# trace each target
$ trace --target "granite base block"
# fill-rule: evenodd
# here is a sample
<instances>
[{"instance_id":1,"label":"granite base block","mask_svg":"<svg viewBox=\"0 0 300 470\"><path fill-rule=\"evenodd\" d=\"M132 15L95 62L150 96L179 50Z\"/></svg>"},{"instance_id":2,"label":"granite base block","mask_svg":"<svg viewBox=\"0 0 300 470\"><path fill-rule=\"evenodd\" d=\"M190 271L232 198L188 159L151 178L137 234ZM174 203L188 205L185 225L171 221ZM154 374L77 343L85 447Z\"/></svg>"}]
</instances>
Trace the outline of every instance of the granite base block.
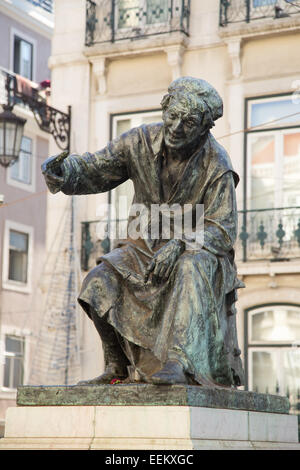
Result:
<instances>
[{"instance_id":1,"label":"granite base block","mask_svg":"<svg viewBox=\"0 0 300 470\"><path fill-rule=\"evenodd\" d=\"M18 388L17 397L17 405L22 406L57 406L90 405L94 406L103 405L119 406L124 405L137 406L141 405L146 406L187 406L226 409L234 409L250 411L259 411L285 414L289 413L290 404L286 397L238 390L227 388L215 388L185 385L159 386L138 383L134 384L67 386L23 386Z\"/></svg>"},{"instance_id":2,"label":"granite base block","mask_svg":"<svg viewBox=\"0 0 300 470\"><path fill-rule=\"evenodd\" d=\"M11 449L61 449L116 450L204 450L295 449L299 450L297 417L288 414L286 401L277 400L283 397L265 398L250 393L230 390L222 391L206 390L201 387L174 386L170 387L139 385L128 385L65 387L21 387L18 392L18 407L7 409L5 436L0 442L0 450ZM267 406L268 412L261 410L263 402Z\"/></svg>"}]
</instances>

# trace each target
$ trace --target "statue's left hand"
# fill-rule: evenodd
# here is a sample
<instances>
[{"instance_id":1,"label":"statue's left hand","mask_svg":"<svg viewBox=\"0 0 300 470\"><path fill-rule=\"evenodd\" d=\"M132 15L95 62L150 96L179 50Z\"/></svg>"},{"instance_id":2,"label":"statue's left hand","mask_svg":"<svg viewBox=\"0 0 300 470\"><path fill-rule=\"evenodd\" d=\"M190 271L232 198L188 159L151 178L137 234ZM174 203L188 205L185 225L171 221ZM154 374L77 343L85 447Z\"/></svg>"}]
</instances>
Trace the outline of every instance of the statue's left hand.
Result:
<instances>
[{"instance_id":1,"label":"statue's left hand","mask_svg":"<svg viewBox=\"0 0 300 470\"><path fill-rule=\"evenodd\" d=\"M156 253L147 267L144 282L147 282L152 271L152 284L157 285L168 280L169 277L179 256L183 253L185 247L184 243L180 240L172 239L161 248Z\"/></svg>"}]
</instances>

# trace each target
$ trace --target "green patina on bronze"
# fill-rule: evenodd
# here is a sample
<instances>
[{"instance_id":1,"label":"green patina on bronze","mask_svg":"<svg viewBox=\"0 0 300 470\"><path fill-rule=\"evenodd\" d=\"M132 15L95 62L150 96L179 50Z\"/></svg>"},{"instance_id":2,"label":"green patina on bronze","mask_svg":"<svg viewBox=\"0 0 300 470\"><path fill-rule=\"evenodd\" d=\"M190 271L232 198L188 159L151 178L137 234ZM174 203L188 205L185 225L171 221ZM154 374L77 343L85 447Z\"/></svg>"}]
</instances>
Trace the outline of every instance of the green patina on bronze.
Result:
<instances>
[{"instance_id":1,"label":"green patina on bronze","mask_svg":"<svg viewBox=\"0 0 300 470\"><path fill-rule=\"evenodd\" d=\"M80 304L93 321L102 340L106 369L93 383L110 383L111 378L128 376L127 367L139 376L140 381L158 385L183 383L191 385L214 386L240 386L245 381L237 338L235 308L236 292L242 285L238 279L234 258L234 246L237 234L237 214L235 188L239 179L224 148L216 142L210 130L223 112L223 102L217 91L206 81L190 77L182 77L172 83L162 101L163 122L144 125L133 129L109 143L105 148L94 153L63 155L49 158L41 167L49 189L54 193L60 191L69 195L95 194L112 190L129 179L133 182L135 193L133 202L147 208L150 215L153 205L190 205L193 216L199 204L204 206L204 242L198 250L191 248L187 237L177 238L171 233L169 240L162 236L153 239L148 232L136 240L130 236L109 253L101 257L100 264L93 269L84 281L79 297ZM137 219L136 213L129 220L129 225Z\"/></svg>"},{"instance_id":2,"label":"green patina on bronze","mask_svg":"<svg viewBox=\"0 0 300 470\"><path fill-rule=\"evenodd\" d=\"M160 386L145 384L118 384L116 385L48 386L24 386L18 388L17 399L17 406L126 406L180 406L203 407L225 409L231 409L289 414L290 403L286 397L220 388L210 388L186 385Z\"/></svg>"}]
</instances>

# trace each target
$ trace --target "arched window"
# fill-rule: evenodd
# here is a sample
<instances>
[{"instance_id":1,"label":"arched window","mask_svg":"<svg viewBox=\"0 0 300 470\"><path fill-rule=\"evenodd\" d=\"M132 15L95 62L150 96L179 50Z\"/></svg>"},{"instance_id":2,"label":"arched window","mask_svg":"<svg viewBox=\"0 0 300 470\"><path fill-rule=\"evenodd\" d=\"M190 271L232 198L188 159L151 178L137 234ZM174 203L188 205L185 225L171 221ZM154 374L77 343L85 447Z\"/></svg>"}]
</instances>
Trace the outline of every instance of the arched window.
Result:
<instances>
[{"instance_id":1,"label":"arched window","mask_svg":"<svg viewBox=\"0 0 300 470\"><path fill-rule=\"evenodd\" d=\"M292 412L300 413L300 306L283 304L277 304L275 305L265 305L258 308L249 309L246 313L245 343L246 347L245 364L246 374L248 381L247 385L249 390L265 393L285 395L290 399Z\"/></svg>"}]
</instances>

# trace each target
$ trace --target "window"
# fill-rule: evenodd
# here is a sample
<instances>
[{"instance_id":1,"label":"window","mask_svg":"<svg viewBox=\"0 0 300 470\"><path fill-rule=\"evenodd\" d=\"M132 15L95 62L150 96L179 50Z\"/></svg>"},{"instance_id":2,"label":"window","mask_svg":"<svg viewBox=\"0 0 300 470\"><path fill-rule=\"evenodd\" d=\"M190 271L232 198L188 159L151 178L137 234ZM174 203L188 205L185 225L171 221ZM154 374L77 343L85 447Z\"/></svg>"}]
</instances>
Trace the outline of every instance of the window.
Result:
<instances>
[{"instance_id":1,"label":"window","mask_svg":"<svg viewBox=\"0 0 300 470\"><path fill-rule=\"evenodd\" d=\"M34 79L33 78L33 44L30 42L22 38L17 35L14 35L13 50L13 71L18 74L30 80Z\"/></svg>"},{"instance_id":2,"label":"window","mask_svg":"<svg viewBox=\"0 0 300 470\"><path fill-rule=\"evenodd\" d=\"M133 199L134 191L133 184L130 180L125 182L112 191L112 203L115 208L115 214L111 217L122 220L123 222L117 224L117 227L112 227L112 232L117 234L124 231L127 226L127 221L128 213ZM153 111L118 115L114 115L112 118L112 137L115 138L132 128L137 127L143 124L147 124L155 122L160 122L162 119L162 114L160 110ZM126 204L122 205L124 201Z\"/></svg>"},{"instance_id":3,"label":"window","mask_svg":"<svg viewBox=\"0 0 300 470\"><path fill-rule=\"evenodd\" d=\"M26 191L35 192L35 177L36 167L35 155L36 141L34 137L30 137L27 135L22 138L20 151L19 158L12 166L8 168L7 173L7 184L12 186L17 187Z\"/></svg>"},{"instance_id":4,"label":"window","mask_svg":"<svg viewBox=\"0 0 300 470\"><path fill-rule=\"evenodd\" d=\"M5 335L4 346L4 360L3 383L3 387L11 389L16 389L18 386L23 384L24 378L24 349L25 342L24 337L11 335Z\"/></svg>"},{"instance_id":5,"label":"window","mask_svg":"<svg viewBox=\"0 0 300 470\"><path fill-rule=\"evenodd\" d=\"M247 312L246 344L247 348L246 362L245 366L248 371L248 381L249 389L257 392L275 394L285 395L289 397L291 404L291 409L295 412L300 409L300 307L289 305L271 305L251 310Z\"/></svg>"},{"instance_id":6,"label":"window","mask_svg":"<svg viewBox=\"0 0 300 470\"><path fill-rule=\"evenodd\" d=\"M14 281L25 283L27 282L28 262L28 234L15 231L16 230L9 230L9 266L8 279Z\"/></svg>"},{"instance_id":7,"label":"window","mask_svg":"<svg viewBox=\"0 0 300 470\"><path fill-rule=\"evenodd\" d=\"M30 292L31 286L31 273L32 257L33 235L33 228L11 221L6 221L5 224L4 243L3 258L3 267L2 282L3 288L23 292Z\"/></svg>"},{"instance_id":8,"label":"window","mask_svg":"<svg viewBox=\"0 0 300 470\"><path fill-rule=\"evenodd\" d=\"M168 0L119 0L117 7L117 19L118 29L135 28L143 28L147 25L151 25L161 23L166 23L169 18L169 9Z\"/></svg>"},{"instance_id":9,"label":"window","mask_svg":"<svg viewBox=\"0 0 300 470\"><path fill-rule=\"evenodd\" d=\"M277 3L277 0L253 0L253 7L255 8L263 6L274 5Z\"/></svg>"},{"instance_id":10,"label":"window","mask_svg":"<svg viewBox=\"0 0 300 470\"><path fill-rule=\"evenodd\" d=\"M300 206L300 192L299 188L300 168L300 103L293 99L293 95L284 95L279 97L247 100L247 117L246 128L252 128L246 133L247 143L247 165L245 169L247 174L246 184L247 204L247 209L264 209Z\"/></svg>"},{"instance_id":11,"label":"window","mask_svg":"<svg viewBox=\"0 0 300 470\"><path fill-rule=\"evenodd\" d=\"M31 184L32 182L32 139L28 137L23 136L21 144L20 155L19 153L19 158L10 168L10 177L15 180L27 184Z\"/></svg>"}]
</instances>

